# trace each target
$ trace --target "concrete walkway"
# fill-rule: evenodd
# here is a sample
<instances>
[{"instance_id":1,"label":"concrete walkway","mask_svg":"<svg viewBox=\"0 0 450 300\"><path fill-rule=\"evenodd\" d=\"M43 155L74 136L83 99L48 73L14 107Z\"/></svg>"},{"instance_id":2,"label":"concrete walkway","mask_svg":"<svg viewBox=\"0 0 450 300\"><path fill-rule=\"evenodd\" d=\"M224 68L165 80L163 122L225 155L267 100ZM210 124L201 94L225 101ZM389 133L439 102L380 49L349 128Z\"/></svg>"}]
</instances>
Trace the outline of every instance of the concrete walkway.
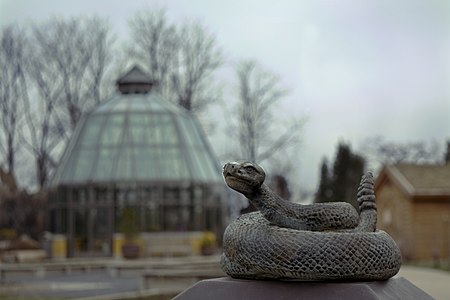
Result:
<instances>
[{"instance_id":1,"label":"concrete walkway","mask_svg":"<svg viewBox=\"0 0 450 300\"><path fill-rule=\"evenodd\" d=\"M400 272L394 277L403 277L411 282L415 285L423 290L430 295L436 299L441 300L450 300L450 273L448 272L432 269L409 266L402 266Z\"/></svg>"},{"instance_id":2,"label":"concrete walkway","mask_svg":"<svg viewBox=\"0 0 450 300\"><path fill-rule=\"evenodd\" d=\"M136 268L138 263L143 266L146 263L154 267L161 264L166 266L191 265L195 270L203 260L210 262L216 260L218 261L218 257L202 258L184 258L170 259L166 261L163 259L155 259L152 263L148 260L134 261L129 262L109 260L107 263L111 266L116 264L125 265L129 267L124 269L120 274L112 275L109 269L95 270L87 272L75 271L70 274L48 272L42 276L37 276L33 273L28 272L21 274L7 274L6 277L0 280L0 294L10 294L30 296L70 298L91 297L96 297L101 296L101 299L113 299L114 295L124 295L125 292L128 296L134 295L138 296L143 292L140 288L142 268ZM403 277L436 299L441 300L450 300L450 273L448 272L424 268L408 266L403 266L396 277ZM126 297L120 297L122 300Z\"/></svg>"}]
</instances>

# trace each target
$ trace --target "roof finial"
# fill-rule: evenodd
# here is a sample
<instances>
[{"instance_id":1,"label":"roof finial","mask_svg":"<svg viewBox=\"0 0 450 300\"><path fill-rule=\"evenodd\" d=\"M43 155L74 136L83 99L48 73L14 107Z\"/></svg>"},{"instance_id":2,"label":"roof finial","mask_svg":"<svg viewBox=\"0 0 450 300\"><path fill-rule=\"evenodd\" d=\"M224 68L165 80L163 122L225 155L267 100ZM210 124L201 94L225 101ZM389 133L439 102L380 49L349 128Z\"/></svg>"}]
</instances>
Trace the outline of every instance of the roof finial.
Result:
<instances>
[{"instance_id":1,"label":"roof finial","mask_svg":"<svg viewBox=\"0 0 450 300\"><path fill-rule=\"evenodd\" d=\"M145 94L149 92L154 84L154 82L149 75L148 75L139 67L135 65L131 70L117 80L116 83L120 92L123 94L134 94L132 93L141 94Z\"/></svg>"}]
</instances>

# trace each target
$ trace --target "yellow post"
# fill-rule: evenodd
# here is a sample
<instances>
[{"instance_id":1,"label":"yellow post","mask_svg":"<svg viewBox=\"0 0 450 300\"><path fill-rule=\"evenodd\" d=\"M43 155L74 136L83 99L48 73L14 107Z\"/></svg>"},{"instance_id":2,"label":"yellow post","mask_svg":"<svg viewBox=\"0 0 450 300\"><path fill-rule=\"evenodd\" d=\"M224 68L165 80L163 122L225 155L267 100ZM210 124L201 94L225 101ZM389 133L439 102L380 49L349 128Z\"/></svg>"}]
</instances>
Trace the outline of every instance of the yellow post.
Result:
<instances>
[{"instance_id":1,"label":"yellow post","mask_svg":"<svg viewBox=\"0 0 450 300\"><path fill-rule=\"evenodd\" d=\"M54 259L63 259L67 258L67 239L65 235L59 234L54 234L52 237L51 251L53 260Z\"/></svg>"},{"instance_id":2,"label":"yellow post","mask_svg":"<svg viewBox=\"0 0 450 300\"><path fill-rule=\"evenodd\" d=\"M124 235L121 233L115 233L113 237L113 257L118 258L122 258L122 246L124 242Z\"/></svg>"}]
</instances>

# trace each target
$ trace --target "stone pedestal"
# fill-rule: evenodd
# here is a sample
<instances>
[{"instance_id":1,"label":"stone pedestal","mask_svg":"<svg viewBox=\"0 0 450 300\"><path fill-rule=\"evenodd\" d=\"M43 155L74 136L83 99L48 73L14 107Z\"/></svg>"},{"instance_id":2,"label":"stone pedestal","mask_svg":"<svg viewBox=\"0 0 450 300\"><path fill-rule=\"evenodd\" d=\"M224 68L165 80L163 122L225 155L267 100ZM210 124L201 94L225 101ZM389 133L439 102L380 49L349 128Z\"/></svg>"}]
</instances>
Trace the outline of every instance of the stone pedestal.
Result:
<instances>
[{"instance_id":1,"label":"stone pedestal","mask_svg":"<svg viewBox=\"0 0 450 300\"><path fill-rule=\"evenodd\" d=\"M204 280L197 283L174 298L177 300L188 300L193 299L198 300L205 299L224 300L255 299L262 300L283 299L287 300L292 299L328 299L332 300L343 299L363 299L367 300L374 299L422 299L427 300L433 298L404 278L395 278L385 281L361 282L297 282L293 281L285 282L280 281L248 280L233 279L228 277L214 279Z\"/></svg>"}]
</instances>

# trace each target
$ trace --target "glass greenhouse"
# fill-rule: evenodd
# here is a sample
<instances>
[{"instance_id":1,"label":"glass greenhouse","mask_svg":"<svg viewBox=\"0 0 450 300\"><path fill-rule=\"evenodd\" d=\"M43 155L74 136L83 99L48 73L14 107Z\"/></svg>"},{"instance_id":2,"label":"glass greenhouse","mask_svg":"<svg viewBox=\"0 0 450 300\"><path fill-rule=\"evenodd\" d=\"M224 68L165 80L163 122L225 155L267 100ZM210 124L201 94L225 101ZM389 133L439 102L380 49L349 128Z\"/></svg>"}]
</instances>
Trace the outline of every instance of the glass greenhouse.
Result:
<instances>
[{"instance_id":1,"label":"glass greenhouse","mask_svg":"<svg viewBox=\"0 0 450 300\"><path fill-rule=\"evenodd\" d=\"M112 239L114 233L118 231L118 226L123 208L130 207L135 209L139 231L199 231L210 230L220 234L223 229L223 207L224 187L220 169L216 159L196 120L190 113L162 98L155 92L151 91L151 80L141 71L135 67L117 82L119 91L109 100L100 105L79 122L51 182L52 191L49 202L49 227L51 232L67 234L69 255L74 256L86 254L111 255Z\"/></svg>"}]
</instances>

